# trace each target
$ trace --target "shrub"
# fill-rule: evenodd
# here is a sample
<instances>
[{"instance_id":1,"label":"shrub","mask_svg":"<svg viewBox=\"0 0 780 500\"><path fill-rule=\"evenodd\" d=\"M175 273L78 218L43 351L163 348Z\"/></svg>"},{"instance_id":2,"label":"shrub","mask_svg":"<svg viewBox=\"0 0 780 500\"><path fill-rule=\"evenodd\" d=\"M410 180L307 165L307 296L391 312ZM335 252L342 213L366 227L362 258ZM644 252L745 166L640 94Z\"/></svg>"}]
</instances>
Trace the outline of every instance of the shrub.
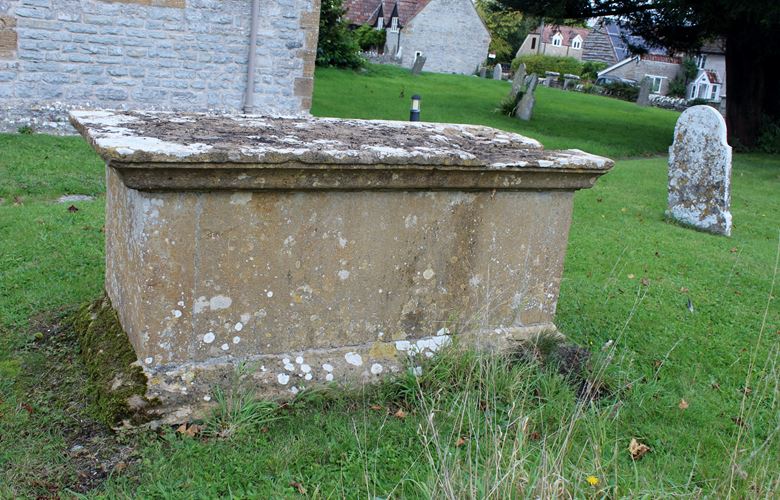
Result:
<instances>
[{"instance_id":1,"label":"shrub","mask_svg":"<svg viewBox=\"0 0 780 500\"><path fill-rule=\"evenodd\" d=\"M598 78L598 72L606 68L608 64L598 61L587 61L582 64L582 69L580 75L583 79L587 80L594 81Z\"/></svg>"},{"instance_id":2,"label":"shrub","mask_svg":"<svg viewBox=\"0 0 780 500\"><path fill-rule=\"evenodd\" d=\"M540 55L526 55L515 58L511 65L512 71L516 71L520 64L524 62L528 74L535 73L543 77L547 71L559 72L561 75L566 74L570 74L581 75L583 68L583 64L575 58Z\"/></svg>"},{"instance_id":3,"label":"shrub","mask_svg":"<svg viewBox=\"0 0 780 500\"><path fill-rule=\"evenodd\" d=\"M687 83L685 77L677 76L670 82L667 94L672 97L685 98L686 94Z\"/></svg>"},{"instance_id":4,"label":"shrub","mask_svg":"<svg viewBox=\"0 0 780 500\"><path fill-rule=\"evenodd\" d=\"M35 132L32 126L28 125L20 126L17 130L18 133L24 135L31 135Z\"/></svg>"},{"instance_id":5,"label":"shrub","mask_svg":"<svg viewBox=\"0 0 780 500\"><path fill-rule=\"evenodd\" d=\"M757 150L765 153L776 154L780 153L780 121L772 121L769 117L765 115L762 120L759 137L757 144Z\"/></svg>"},{"instance_id":6,"label":"shrub","mask_svg":"<svg viewBox=\"0 0 780 500\"><path fill-rule=\"evenodd\" d=\"M603 85L604 92L606 95L610 95L617 98L633 102L638 98L639 91L639 87L633 84L618 82L611 82Z\"/></svg>"},{"instance_id":7,"label":"shrub","mask_svg":"<svg viewBox=\"0 0 780 500\"><path fill-rule=\"evenodd\" d=\"M345 11L342 5L342 0L322 0L321 7L319 33L316 64L323 66L333 66L347 68L359 68L365 64L365 60L360 54L360 48L352 33L348 28L343 16Z\"/></svg>"},{"instance_id":8,"label":"shrub","mask_svg":"<svg viewBox=\"0 0 780 500\"><path fill-rule=\"evenodd\" d=\"M378 30L367 24L365 24L354 30L353 34L359 46L363 51L376 50L383 50L386 40L386 30L382 29Z\"/></svg>"}]
</instances>

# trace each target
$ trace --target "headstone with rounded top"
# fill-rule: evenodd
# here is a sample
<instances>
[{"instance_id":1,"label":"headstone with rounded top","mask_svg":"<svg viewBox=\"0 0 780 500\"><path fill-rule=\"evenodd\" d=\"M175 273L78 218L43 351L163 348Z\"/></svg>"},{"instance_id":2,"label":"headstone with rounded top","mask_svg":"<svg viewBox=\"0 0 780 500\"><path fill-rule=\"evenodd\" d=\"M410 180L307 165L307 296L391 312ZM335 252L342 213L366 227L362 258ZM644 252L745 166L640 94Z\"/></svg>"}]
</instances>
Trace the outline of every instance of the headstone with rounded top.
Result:
<instances>
[{"instance_id":1,"label":"headstone with rounded top","mask_svg":"<svg viewBox=\"0 0 780 500\"><path fill-rule=\"evenodd\" d=\"M494 67L493 74L493 79L496 80L502 80L503 78L503 69L501 64L497 63Z\"/></svg>"},{"instance_id":2,"label":"headstone with rounded top","mask_svg":"<svg viewBox=\"0 0 780 500\"><path fill-rule=\"evenodd\" d=\"M526 71L526 67L524 63L521 63L515 73L513 78L511 91L510 92L510 98L515 98L518 93L522 91L525 85Z\"/></svg>"},{"instance_id":3,"label":"headstone with rounded top","mask_svg":"<svg viewBox=\"0 0 780 500\"><path fill-rule=\"evenodd\" d=\"M708 232L730 236L732 227L732 216L730 210L730 194L732 149L727 142L727 132L725 120L719 112L710 106L701 105L692 107L683 112L676 124L673 144L670 148L669 162L668 215L680 222Z\"/></svg>"}]
</instances>

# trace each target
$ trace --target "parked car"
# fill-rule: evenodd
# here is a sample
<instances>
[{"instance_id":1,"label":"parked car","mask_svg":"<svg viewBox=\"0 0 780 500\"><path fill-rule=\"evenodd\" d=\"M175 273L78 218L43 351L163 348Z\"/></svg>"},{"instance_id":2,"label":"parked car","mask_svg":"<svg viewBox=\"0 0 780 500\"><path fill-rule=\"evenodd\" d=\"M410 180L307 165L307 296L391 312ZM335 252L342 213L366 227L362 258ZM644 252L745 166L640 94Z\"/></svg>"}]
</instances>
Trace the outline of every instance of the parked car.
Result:
<instances>
[{"instance_id":1,"label":"parked car","mask_svg":"<svg viewBox=\"0 0 780 500\"><path fill-rule=\"evenodd\" d=\"M621 84L625 85L638 86L638 82L635 80L629 79L613 76L600 76L596 81L596 85L604 86L612 84Z\"/></svg>"}]
</instances>

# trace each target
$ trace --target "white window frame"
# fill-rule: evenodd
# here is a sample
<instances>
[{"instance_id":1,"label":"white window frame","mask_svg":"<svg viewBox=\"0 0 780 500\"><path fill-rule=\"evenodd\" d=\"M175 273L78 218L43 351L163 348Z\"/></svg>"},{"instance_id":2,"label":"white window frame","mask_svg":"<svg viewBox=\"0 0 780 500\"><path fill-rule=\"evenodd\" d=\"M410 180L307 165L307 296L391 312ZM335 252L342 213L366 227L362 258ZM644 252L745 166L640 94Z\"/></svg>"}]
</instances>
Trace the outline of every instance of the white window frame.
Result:
<instances>
[{"instance_id":1,"label":"white window frame","mask_svg":"<svg viewBox=\"0 0 780 500\"><path fill-rule=\"evenodd\" d=\"M377 22L376 29L379 30L380 30L384 28L384 19L383 17L379 17L377 18Z\"/></svg>"},{"instance_id":2,"label":"white window frame","mask_svg":"<svg viewBox=\"0 0 780 500\"><path fill-rule=\"evenodd\" d=\"M391 20L390 31L393 32L397 32L399 28L398 27L398 17L392 17Z\"/></svg>"},{"instance_id":3,"label":"white window frame","mask_svg":"<svg viewBox=\"0 0 780 500\"><path fill-rule=\"evenodd\" d=\"M556 33L552 38L552 45L556 47L562 47L563 37L560 33Z\"/></svg>"},{"instance_id":4,"label":"white window frame","mask_svg":"<svg viewBox=\"0 0 780 500\"><path fill-rule=\"evenodd\" d=\"M698 85L699 89L699 90L697 94L697 98L704 99L708 99L708 98L710 94L710 85L705 83Z\"/></svg>"},{"instance_id":5,"label":"white window frame","mask_svg":"<svg viewBox=\"0 0 780 500\"><path fill-rule=\"evenodd\" d=\"M694 83L694 84L691 85L691 91L689 95L689 99L695 99L698 92L698 85Z\"/></svg>"},{"instance_id":6,"label":"white window frame","mask_svg":"<svg viewBox=\"0 0 780 500\"><path fill-rule=\"evenodd\" d=\"M577 35L572 41L571 48L574 49L582 49L582 43L583 41L581 36Z\"/></svg>"},{"instance_id":7,"label":"white window frame","mask_svg":"<svg viewBox=\"0 0 780 500\"><path fill-rule=\"evenodd\" d=\"M715 83L712 87L710 95L710 100L714 101L719 99L720 86L716 84Z\"/></svg>"},{"instance_id":8,"label":"white window frame","mask_svg":"<svg viewBox=\"0 0 780 500\"><path fill-rule=\"evenodd\" d=\"M663 81L667 77L652 75L644 75L652 80L651 89L651 94L660 94L663 82ZM657 83L657 89L655 88Z\"/></svg>"},{"instance_id":9,"label":"white window frame","mask_svg":"<svg viewBox=\"0 0 780 500\"><path fill-rule=\"evenodd\" d=\"M707 60L707 56L703 54L700 54L697 58L697 68L701 69L705 69L706 64Z\"/></svg>"}]
</instances>

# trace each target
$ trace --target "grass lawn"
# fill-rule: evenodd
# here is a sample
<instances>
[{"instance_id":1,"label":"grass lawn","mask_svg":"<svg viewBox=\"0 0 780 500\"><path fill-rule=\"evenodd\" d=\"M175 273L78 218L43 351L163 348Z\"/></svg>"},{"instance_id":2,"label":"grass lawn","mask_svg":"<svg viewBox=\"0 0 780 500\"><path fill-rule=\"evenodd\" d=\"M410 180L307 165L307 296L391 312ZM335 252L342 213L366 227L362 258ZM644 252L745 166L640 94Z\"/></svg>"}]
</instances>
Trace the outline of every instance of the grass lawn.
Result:
<instances>
[{"instance_id":1,"label":"grass lawn","mask_svg":"<svg viewBox=\"0 0 780 500\"><path fill-rule=\"evenodd\" d=\"M780 156L736 155L733 176L734 237L722 239L665 222L666 159L659 156L669 145L676 114L594 96L540 88L535 119L522 124L491 112L509 84L466 77L425 74L414 79L392 68L372 68L368 75L321 69L317 72L314 112L319 115L406 119L411 93L422 93L424 120L481 123L524 133L554 148L574 147L623 159L590 190L578 192L556 323L571 340L593 351L590 379L598 383L598 399L577 399L577 388L556 372L531 363L451 353L434 360L419 379L409 376L360 391L321 390L302 393L291 405L274 410L272 421L248 404L226 404L235 414L212 419L234 425L230 437L186 437L170 429L114 435L92 420L73 333L60 321L64 313L100 294L103 274L103 166L79 138L0 135L0 378L0 497L30 497L77 492L109 497L255 498L300 496L378 498L574 496L578 498L692 496L778 497L780 488L780 402L778 384L780 324L776 279L780 232ZM98 194L97 201L75 203L78 212L54 201L60 194ZM632 437L651 448L643 458L634 462L627 452Z\"/></svg>"}]
</instances>

